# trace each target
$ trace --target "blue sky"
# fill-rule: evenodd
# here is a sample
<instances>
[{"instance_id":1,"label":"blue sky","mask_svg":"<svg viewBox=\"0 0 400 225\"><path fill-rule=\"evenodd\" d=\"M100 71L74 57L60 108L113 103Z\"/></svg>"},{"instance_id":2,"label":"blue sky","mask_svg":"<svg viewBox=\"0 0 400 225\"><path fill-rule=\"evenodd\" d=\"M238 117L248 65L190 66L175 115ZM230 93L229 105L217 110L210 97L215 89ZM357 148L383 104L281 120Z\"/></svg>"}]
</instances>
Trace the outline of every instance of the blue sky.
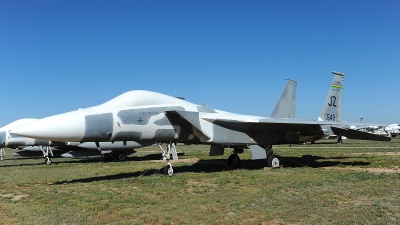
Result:
<instances>
[{"instance_id":1,"label":"blue sky","mask_svg":"<svg viewBox=\"0 0 400 225\"><path fill-rule=\"evenodd\" d=\"M344 72L344 99L343 120L358 122L360 117L364 117L364 122L383 123L400 123L400 107L398 103L400 76L400 1L394 1L223 1L103 1L99 0L41 1L15 1L0 1L0 68L2 101L0 127L21 118L39 118L100 104L124 92L137 89L151 90L174 96L184 96L187 100L200 105L207 103L211 107L232 112L263 116L269 116L285 84L284 77L298 80L296 117L300 118L317 119L333 79L332 70Z\"/></svg>"}]
</instances>

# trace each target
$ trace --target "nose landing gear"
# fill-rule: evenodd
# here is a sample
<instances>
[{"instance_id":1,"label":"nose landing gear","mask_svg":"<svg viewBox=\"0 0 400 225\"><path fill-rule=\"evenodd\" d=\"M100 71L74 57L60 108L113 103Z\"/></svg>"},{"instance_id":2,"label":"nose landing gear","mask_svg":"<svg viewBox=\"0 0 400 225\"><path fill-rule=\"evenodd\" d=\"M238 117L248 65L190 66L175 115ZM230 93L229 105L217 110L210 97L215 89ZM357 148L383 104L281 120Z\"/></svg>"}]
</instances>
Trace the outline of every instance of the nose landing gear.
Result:
<instances>
[{"instance_id":1,"label":"nose landing gear","mask_svg":"<svg viewBox=\"0 0 400 225\"><path fill-rule=\"evenodd\" d=\"M174 160L177 160L178 158L176 148L174 143L173 142L169 142L169 143L167 146L167 151L165 151L162 147L161 143L159 143L157 144L163 153L162 152L162 157L163 161L167 162L168 165L164 168L164 174L167 175L172 176L173 174L173 168L171 163L170 162L171 153L172 155Z\"/></svg>"}]
</instances>

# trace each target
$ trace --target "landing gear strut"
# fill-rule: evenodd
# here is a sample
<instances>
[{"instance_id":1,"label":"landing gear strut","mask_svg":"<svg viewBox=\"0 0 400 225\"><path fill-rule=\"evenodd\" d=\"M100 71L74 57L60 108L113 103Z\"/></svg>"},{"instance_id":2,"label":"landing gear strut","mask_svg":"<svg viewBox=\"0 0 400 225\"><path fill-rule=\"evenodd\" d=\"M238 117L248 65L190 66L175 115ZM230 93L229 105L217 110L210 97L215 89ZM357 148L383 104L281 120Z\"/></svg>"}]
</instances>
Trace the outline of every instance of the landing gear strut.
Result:
<instances>
[{"instance_id":1,"label":"landing gear strut","mask_svg":"<svg viewBox=\"0 0 400 225\"><path fill-rule=\"evenodd\" d=\"M45 164L47 165L51 165L52 163L51 159L47 157L45 160Z\"/></svg>"},{"instance_id":2,"label":"landing gear strut","mask_svg":"<svg viewBox=\"0 0 400 225\"><path fill-rule=\"evenodd\" d=\"M165 150L163 149L161 143L159 143L157 144L163 153L162 152L162 157L163 161L167 162L168 165L164 168L164 174L169 176L173 175L173 168L171 163L170 162L171 153L172 155L174 160L177 160L178 158L175 145L173 142L169 142L169 143L167 146L167 151L163 151Z\"/></svg>"},{"instance_id":3,"label":"landing gear strut","mask_svg":"<svg viewBox=\"0 0 400 225\"><path fill-rule=\"evenodd\" d=\"M168 164L164 169L164 175L167 175L172 176L173 174L173 168L171 164L171 163L168 162Z\"/></svg>"},{"instance_id":4,"label":"landing gear strut","mask_svg":"<svg viewBox=\"0 0 400 225\"><path fill-rule=\"evenodd\" d=\"M46 146L46 150L43 149L43 146L39 146L43 153L43 157L45 158L45 162L43 162L47 165L51 165L52 163L51 159L49 158L49 154L51 154L51 156L54 156L52 150L50 146Z\"/></svg>"},{"instance_id":5,"label":"landing gear strut","mask_svg":"<svg viewBox=\"0 0 400 225\"><path fill-rule=\"evenodd\" d=\"M5 152L5 148L1 147L0 148L0 159L2 162L5 158L4 159Z\"/></svg>"}]
</instances>

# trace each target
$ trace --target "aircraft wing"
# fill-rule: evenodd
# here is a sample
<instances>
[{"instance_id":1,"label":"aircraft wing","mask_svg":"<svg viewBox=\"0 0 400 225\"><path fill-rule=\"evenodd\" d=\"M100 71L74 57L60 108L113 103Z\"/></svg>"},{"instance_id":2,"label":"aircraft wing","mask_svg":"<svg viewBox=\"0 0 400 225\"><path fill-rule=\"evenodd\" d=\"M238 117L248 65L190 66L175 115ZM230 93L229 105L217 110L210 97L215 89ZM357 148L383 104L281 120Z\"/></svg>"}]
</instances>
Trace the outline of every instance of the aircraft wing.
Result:
<instances>
[{"instance_id":1,"label":"aircraft wing","mask_svg":"<svg viewBox=\"0 0 400 225\"><path fill-rule=\"evenodd\" d=\"M316 121L303 120L293 119L271 119L249 120L236 120L222 119L218 119L202 118L215 124L228 128L246 131L272 132L290 134L299 134L303 135L314 134L323 134L321 127Z\"/></svg>"},{"instance_id":2,"label":"aircraft wing","mask_svg":"<svg viewBox=\"0 0 400 225\"><path fill-rule=\"evenodd\" d=\"M283 118L281 119L238 115L221 115L217 113L212 113L202 114L197 112L179 111L169 111L168 113L178 114L182 118L209 137L212 135L208 134L207 130L202 129L201 122L202 119L212 123L232 130L248 132L246 131L272 132L277 133L294 134L292 135L299 134L305 135L312 134L323 134L319 122L315 121Z\"/></svg>"},{"instance_id":3,"label":"aircraft wing","mask_svg":"<svg viewBox=\"0 0 400 225\"><path fill-rule=\"evenodd\" d=\"M351 129L341 128L333 126L331 126L332 131L337 135L340 134L350 139L367 140L385 141L389 141L392 139L389 137L383 136L370 133L362 131L355 130Z\"/></svg>"},{"instance_id":4,"label":"aircraft wing","mask_svg":"<svg viewBox=\"0 0 400 225\"><path fill-rule=\"evenodd\" d=\"M326 125L341 124L336 122L327 122L300 120L296 120L282 119L277 121L268 119L261 120L257 122L251 121L247 122L243 121L234 121L217 119L212 121L214 123L222 126L236 128L243 130L249 130L269 132L275 132L289 134L312 135L318 134L323 131L321 131L321 125ZM389 141L392 139L389 137L383 136L362 131L355 130L351 129L341 128L335 126L331 126L332 131L337 135L340 134L350 139L364 140L385 141Z\"/></svg>"},{"instance_id":5,"label":"aircraft wing","mask_svg":"<svg viewBox=\"0 0 400 225\"><path fill-rule=\"evenodd\" d=\"M278 133L290 135L325 135L320 125L330 125L335 134L341 134L351 139L386 141L390 141L390 138L378 135L356 130L338 128L335 126L346 124L346 122L324 121L318 121L290 118L271 118L250 116L234 114L207 113L203 114L198 112L180 111L169 111L168 113L176 114L209 137L212 136L204 129L202 129L201 120L204 120L228 129L244 132L255 132Z\"/></svg>"}]
</instances>

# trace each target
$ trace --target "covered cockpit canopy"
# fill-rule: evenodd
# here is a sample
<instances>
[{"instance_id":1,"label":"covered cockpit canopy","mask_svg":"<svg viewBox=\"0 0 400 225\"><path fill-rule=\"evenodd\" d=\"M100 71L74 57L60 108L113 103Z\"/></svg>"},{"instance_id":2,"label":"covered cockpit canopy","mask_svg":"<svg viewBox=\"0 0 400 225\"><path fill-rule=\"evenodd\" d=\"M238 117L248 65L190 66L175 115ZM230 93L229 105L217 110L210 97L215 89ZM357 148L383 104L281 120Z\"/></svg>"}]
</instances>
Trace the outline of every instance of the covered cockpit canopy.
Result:
<instances>
[{"instance_id":1,"label":"covered cockpit canopy","mask_svg":"<svg viewBox=\"0 0 400 225\"><path fill-rule=\"evenodd\" d=\"M134 91L129 91L122 94L100 105L102 106L111 107L128 107L147 106L151 105L170 104L182 104L182 102L186 102L184 100L163 94L150 91L142 90L132 90Z\"/></svg>"}]
</instances>

